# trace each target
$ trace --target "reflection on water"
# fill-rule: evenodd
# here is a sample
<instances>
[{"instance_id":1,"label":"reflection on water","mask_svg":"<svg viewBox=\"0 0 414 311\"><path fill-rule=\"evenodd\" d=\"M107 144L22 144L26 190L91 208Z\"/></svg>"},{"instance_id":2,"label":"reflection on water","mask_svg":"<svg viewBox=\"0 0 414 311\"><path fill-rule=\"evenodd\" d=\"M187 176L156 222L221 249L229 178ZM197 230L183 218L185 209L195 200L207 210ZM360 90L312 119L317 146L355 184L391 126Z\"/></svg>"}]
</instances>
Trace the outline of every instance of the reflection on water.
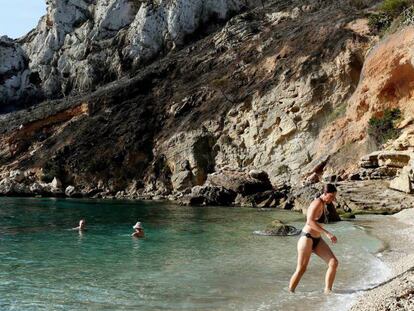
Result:
<instances>
[{"instance_id":1,"label":"reflection on water","mask_svg":"<svg viewBox=\"0 0 414 311\"><path fill-rule=\"evenodd\" d=\"M328 297L322 294L325 266L319 258L312 257L308 270L294 295L287 294L287 285L296 263L296 247L297 237L266 237L253 235L252 231L264 229L272 219L280 219L300 228L303 224L303 216L296 213L282 211L260 212L250 209L220 208L198 208L180 207L168 204L113 201L13 198L0 198L0 310L247 310L303 310L304 304L308 310L340 310L350 298L354 290L382 279L384 271L378 258L373 255L381 246L380 242L366 234L362 226L355 226L356 222L342 222L331 226L340 242L332 248L341 262L336 284L337 293ZM131 238L132 226L137 220L143 223L146 234L144 240ZM66 230L77 224L80 218L87 219L88 232Z\"/></svg>"}]
</instances>

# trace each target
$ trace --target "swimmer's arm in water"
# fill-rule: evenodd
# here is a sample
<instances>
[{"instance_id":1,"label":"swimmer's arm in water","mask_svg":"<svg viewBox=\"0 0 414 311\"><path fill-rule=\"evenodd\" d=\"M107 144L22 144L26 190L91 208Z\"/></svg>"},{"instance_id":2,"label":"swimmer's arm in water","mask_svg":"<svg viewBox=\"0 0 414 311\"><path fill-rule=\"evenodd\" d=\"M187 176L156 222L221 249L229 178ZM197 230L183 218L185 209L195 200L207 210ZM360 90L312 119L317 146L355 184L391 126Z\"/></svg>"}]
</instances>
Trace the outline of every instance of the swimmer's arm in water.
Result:
<instances>
[{"instance_id":1,"label":"swimmer's arm in water","mask_svg":"<svg viewBox=\"0 0 414 311\"><path fill-rule=\"evenodd\" d=\"M331 233L325 229L319 224L318 224L316 220L318 217L318 213L323 206L317 201L313 201L307 211L307 225L308 225L314 230L320 233L324 233L331 241L332 243L336 243L337 242L337 238Z\"/></svg>"}]
</instances>

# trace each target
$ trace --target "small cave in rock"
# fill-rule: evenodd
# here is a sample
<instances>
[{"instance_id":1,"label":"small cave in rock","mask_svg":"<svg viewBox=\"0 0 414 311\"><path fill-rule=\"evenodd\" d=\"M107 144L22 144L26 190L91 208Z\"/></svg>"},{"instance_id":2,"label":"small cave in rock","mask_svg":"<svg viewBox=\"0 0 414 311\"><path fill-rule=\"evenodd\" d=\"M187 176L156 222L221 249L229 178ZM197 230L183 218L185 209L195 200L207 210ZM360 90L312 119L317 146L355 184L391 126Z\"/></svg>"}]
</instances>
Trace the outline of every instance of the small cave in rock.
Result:
<instances>
[{"instance_id":1,"label":"small cave in rock","mask_svg":"<svg viewBox=\"0 0 414 311\"><path fill-rule=\"evenodd\" d=\"M361 73L363 66L363 59L362 59L357 55L353 54L350 59L350 63L349 64L350 70L349 75L351 79L352 83L352 84L355 88L358 84L360 79Z\"/></svg>"}]
</instances>

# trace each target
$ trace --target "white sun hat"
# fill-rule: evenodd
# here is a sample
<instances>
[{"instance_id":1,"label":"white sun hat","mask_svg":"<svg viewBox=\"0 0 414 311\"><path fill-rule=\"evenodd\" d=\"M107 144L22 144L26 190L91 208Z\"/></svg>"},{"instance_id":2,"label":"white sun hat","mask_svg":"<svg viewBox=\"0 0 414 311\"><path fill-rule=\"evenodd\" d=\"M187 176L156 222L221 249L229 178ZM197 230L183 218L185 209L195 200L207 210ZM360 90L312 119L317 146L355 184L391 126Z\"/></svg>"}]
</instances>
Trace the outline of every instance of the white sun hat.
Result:
<instances>
[{"instance_id":1,"label":"white sun hat","mask_svg":"<svg viewBox=\"0 0 414 311\"><path fill-rule=\"evenodd\" d=\"M141 222L137 222L133 227L133 229L142 229Z\"/></svg>"}]
</instances>

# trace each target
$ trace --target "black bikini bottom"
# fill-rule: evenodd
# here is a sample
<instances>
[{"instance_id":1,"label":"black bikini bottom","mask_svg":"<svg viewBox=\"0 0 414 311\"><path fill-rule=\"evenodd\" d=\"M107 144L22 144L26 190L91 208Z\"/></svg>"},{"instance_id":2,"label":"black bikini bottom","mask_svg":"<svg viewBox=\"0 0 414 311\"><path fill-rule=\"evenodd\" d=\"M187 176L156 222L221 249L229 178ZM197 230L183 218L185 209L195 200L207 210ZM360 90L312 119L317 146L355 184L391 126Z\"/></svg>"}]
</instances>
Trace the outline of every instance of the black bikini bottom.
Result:
<instances>
[{"instance_id":1,"label":"black bikini bottom","mask_svg":"<svg viewBox=\"0 0 414 311\"><path fill-rule=\"evenodd\" d=\"M311 234L304 231L302 231L301 234L301 236L304 236L311 239L312 241L312 250L314 250L317 246L321 239L321 237L317 237L317 238L311 236Z\"/></svg>"}]
</instances>

